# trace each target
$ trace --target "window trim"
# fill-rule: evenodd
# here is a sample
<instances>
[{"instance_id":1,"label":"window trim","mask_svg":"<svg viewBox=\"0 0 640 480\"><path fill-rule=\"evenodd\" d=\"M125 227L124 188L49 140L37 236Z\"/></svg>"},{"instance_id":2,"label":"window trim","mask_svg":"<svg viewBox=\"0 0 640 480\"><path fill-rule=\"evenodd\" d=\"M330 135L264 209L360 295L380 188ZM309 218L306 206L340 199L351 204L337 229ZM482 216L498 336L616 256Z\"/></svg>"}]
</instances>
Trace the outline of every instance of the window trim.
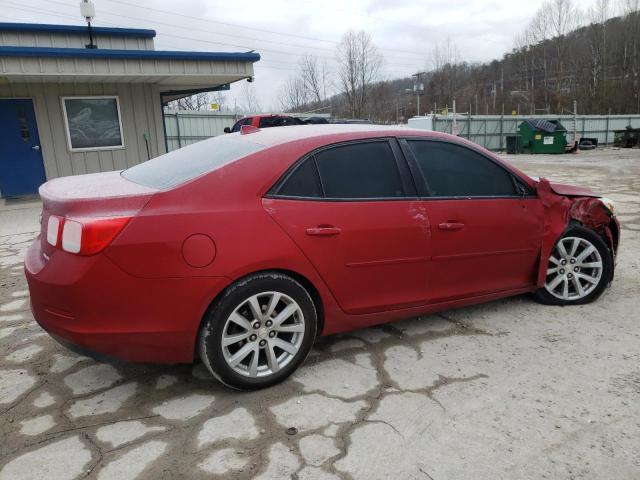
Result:
<instances>
[{"instance_id":1,"label":"window trim","mask_svg":"<svg viewBox=\"0 0 640 480\"><path fill-rule=\"evenodd\" d=\"M368 138L338 142L321 146L307 153L294 162L280 177L265 194L263 198L295 200L335 202L358 202L389 201L404 201L418 198L413 180L406 164L406 159L397 142L397 137L373 137ZM361 198L327 197L315 156L319 153L329 149L356 144L376 142L386 142L391 150L404 196L394 197L375 197ZM311 157L319 180L322 193L321 197L279 195L280 189L302 164Z\"/></svg>"},{"instance_id":2,"label":"window trim","mask_svg":"<svg viewBox=\"0 0 640 480\"><path fill-rule=\"evenodd\" d=\"M459 143L445 140L421 137L404 136L398 138L401 147L415 181L417 190L421 200L463 200L486 199L525 199L537 198L536 192L532 190L526 182L513 172L497 161L478 150ZM447 144L452 145L472 151L495 165L507 173L511 180L514 191L514 195L476 195L454 196L434 196L424 175L412 150L408 143L410 141L418 141ZM517 193L518 189L517 182L519 182L529 191L523 195Z\"/></svg>"},{"instance_id":3,"label":"window trim","mask_svg":"<svg viewBox=\"0 0 640 480\"><path fill-rule=\"evenodd\" d=\"M79 152L103 151L127 149L123 130L122 119L122 112L120 106L118 95L92 95L87 96L81 95L73 95L69 96L60 96L64 123L64 127L69 151L74 153ZM72 145L66 104L66 100L90 100L92 99L115 99L118 116L119 129L121 142L119 146L90 147L74 148Z\"/></svg>"}]
</instances>

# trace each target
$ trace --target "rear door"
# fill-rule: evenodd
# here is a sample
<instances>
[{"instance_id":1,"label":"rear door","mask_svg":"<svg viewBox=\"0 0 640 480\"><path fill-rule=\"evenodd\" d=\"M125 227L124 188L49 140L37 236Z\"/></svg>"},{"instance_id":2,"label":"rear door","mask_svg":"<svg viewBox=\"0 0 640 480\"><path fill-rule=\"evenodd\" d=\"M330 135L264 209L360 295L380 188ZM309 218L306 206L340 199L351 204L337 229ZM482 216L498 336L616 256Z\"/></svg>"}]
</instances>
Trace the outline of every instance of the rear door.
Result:
<instances>
[{"instance_id":1,"label":"rear door","mask_svg":"<svg viewBox=\"0 0 640 480\"><path fill-rule=\"evenodd\" d=\"M429 254L429 226L421 202L417 199L407 166L403 160L396 140L378 139L329 146L304 158L291 169L263 201L265 208L297 244L326 282L342 309L349 313L366 313L426 303L427 281L426 267Z\"/></svg>"},{"instance_id":2,"label":"rear door","mask_svg":"<svg viewBox=\"0 0 640 480\"><path fill-rule=\"evenodd\" d=\"M543 217L542 206L534 192L499 163L475 150L465 146L448 142L418 139L407 139L401 141L414 172L418 188L424 200L422 205L431 223L432 239L432 273L434 280L430 285L430 294L434 302L521 288L532 285L535 280L543 230Z\"/></svg>"}]
</instances>

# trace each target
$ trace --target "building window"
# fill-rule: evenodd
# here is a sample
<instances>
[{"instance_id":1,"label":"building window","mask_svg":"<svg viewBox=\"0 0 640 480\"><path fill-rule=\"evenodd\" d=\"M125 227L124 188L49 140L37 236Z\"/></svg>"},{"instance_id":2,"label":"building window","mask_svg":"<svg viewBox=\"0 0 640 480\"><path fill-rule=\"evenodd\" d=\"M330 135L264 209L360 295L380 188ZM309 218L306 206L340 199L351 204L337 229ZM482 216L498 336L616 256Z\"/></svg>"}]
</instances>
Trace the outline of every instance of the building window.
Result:
<instances>
[{"instance_id":1,"label":"building window","mask_svg":"<svg viewBox=\"0 0 640 480\"><path fill-rule=\"evenodd\" d=\"M124 143L118 96L92 96L90 97L62 97L62 103L69 149L73 151L104 150L124 148Z\"/></svg>"}]
</instances>

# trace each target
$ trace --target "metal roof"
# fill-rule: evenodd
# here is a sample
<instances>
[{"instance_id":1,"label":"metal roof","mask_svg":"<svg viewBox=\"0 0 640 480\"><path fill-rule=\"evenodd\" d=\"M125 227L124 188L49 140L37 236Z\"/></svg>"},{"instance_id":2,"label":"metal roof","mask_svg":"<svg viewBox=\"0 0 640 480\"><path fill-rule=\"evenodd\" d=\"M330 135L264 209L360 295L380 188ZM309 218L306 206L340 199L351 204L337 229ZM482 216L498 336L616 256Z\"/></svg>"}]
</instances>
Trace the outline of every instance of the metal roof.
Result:
<instances>
[{"instance_id":1,"label":"metal roof","mask_svg":"<svg viewBox=\"0 0 640 480\"><path fill-rule=\"evenodd\" d=\"M0 32L19 32L42 33L49 33L72 34L85 35L89 32L87 26L46 24L20 23L0 22ZM93 33L97 35L104 35L124 37L151 38L156 37L156 31L149 29L120 28L110 27L96 27L92 26Z\"/></svg>"},{"instance_id":2,"label":"metal roof","mask_svg":"<svg viewBox=\"0 0 640 480\"><path fill-rule=\"evenodd\" d=\"M201 52L179 51L133 50L99 49L68 48L0 46L0 57L34 57L57 58L82 58L105 59L126 59L157 60L234 61L256 62L260 60L260 54L253 52Z\"/></svg>"}]
</instances>

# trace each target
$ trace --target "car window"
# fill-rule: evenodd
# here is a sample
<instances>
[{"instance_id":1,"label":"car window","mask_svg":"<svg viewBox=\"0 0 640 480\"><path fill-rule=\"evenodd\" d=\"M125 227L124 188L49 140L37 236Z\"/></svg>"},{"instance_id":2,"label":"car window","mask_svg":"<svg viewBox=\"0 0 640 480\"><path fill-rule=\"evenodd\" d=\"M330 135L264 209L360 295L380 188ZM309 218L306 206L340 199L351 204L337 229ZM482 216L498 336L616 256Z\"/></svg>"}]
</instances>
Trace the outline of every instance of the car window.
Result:
<instances>
[{"instance_id":1,"label":"car window","mask_svg":"<svg viewBox=\"0 0 640 480\"><path fill-rule=\"evenodd\" d=\"M138 184L159 189L169 188L180 184L226 165L250 154L265 148L263 145L247 140L246 136L220 135L170 152L134 166L122 172L123 177Z\"/></svg>"},{"instance_id":2,"label":"car window","mask_svg":"<svg viewBox=\"0 0 640 480\"><path fill-rule=\"evenodd\" d=\"M414 155L432 196L443 197L479 197L510 196L515 195L515 189L510 174L506 170L482 155L468 148L450 143L429 141L409 140L408 143Z\"/></svg>"},{"instance_id":3,"label":"car window","mask_svg":"<svg viewBox=\"0 0 640 480\"><path fill-rule=\"evenodd\" d=\"M283 122L283 126L296 125L303 125L306 123L305 122L295 117L284 117L282 118Z\"/></svg>"},{"instance_id":4,"label":"car window","mask_svg":"<svg viewBox=\"0 0 640 480\"><path fill-rule=\"evenodd\" d=\"M282 117L261 117L259 123L259 128L265 128L272 127L281 126L283 125L283 121Z\"/></svg>"},{"instance_id":5,"label":"car window","mask_svg":"<svg viewBox=\"0 0 640 480\"><path fill-rule=\"evenodd\" d=\"M404 195L403 189L393 151L387 141L375 141L350 144L332 147L318 152L315 156L320 178L326 198L357 199L400 197Z\"/></svg>"},{"instance_id":6,"label":"car window","mask_svg":"<svg viewBox=\"0 0 640 480\"><path fill-rule=\"evenodd\" d=\"M294 197L305 197L310 198L322 196L322 188L313 156L305 160L295 169L278 190L278 195Z\"/></svg>"},{"instance_id":7,"label":"car window","mask_svg":"<svg viewBox=\"0 0 640 480\"><path fill-rule=\"evenodd\" d=\"M232 133L240 131L240 130L243 125L250 124L252 119L253 118L244 118L235 123L231 130Z\"/></svg>"}]
</instances>

